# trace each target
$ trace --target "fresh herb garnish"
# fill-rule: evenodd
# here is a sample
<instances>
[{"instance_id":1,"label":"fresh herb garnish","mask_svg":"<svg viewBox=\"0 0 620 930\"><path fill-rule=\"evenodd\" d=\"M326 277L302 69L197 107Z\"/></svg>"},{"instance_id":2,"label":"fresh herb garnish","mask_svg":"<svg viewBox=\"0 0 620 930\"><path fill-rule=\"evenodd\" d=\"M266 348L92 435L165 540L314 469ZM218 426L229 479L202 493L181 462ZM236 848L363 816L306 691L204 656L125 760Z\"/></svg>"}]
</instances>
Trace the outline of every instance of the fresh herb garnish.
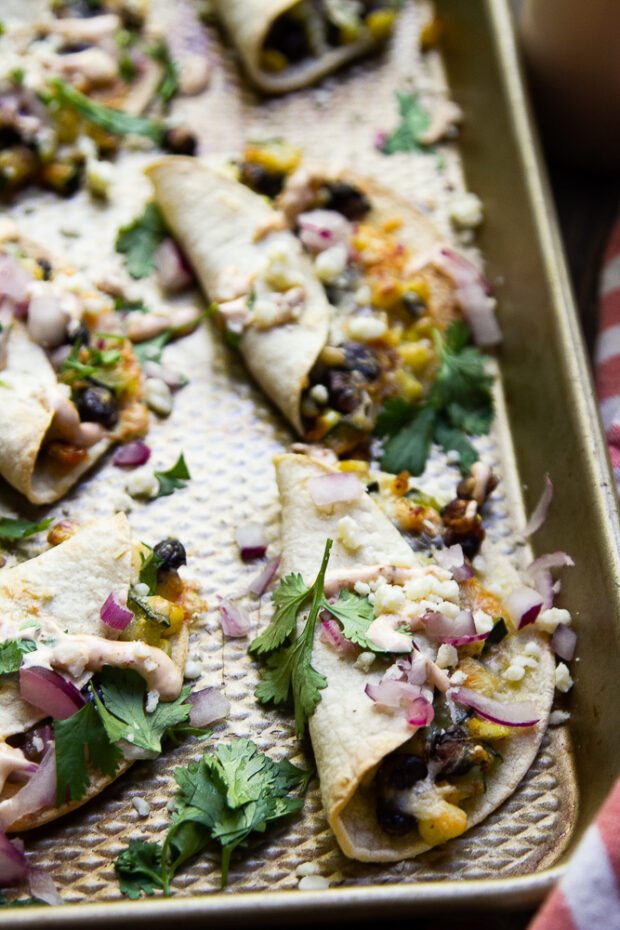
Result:
<instances>
[{"instance_id":1,"label":"fresh herb garnish","mask_svg":"<svg viewBox=\"0 0 620 930\"><path fill-rule=\"evenodd\" d=\"M148 586L148 595L155 595L158 582L158 571L165 561L155 554L154 550L150 549L147 557L142 552L140 553L141 563L139 574L139 582Z\"/></svg>"},{"instance_id":2,"label":"fresh herb garnish","mask_svg":"<svg viewBox=\"0 0 620 930\"><path fill-rule=\"evenodd\" d=\"M121 751L110 739L94 705L89 702L73 715L64 720L54 720L57 782L57 803L59 807L69 799L78 800L84 796L90 784L89 767L105 776L114 777L122 756ZM86 749L88 753L88 763L86 757Z\"/></svg>"},{"instance_id":3,"label":"fresh herb garnish","mask_svg":"<svg viewBox=\"0 0 620 930\"><path fill-rule=\"evenodd\" d=\"M17 672L20 667L22 659L24 655L33 651L37 648L35 643L31 640L8 640L0 645L0 674L9 674Z\"/></svg>"},{"instance_id":4,"label":"fresh herb garnish","mask_svg":"<svg viewBox=\"0 0 620 930\"><path fill-rule=\"evenodd\" d=\"M124 261L128 271L133 278L138 279L146 277L155 269L155 257L157 250L164 239L168 237L169 233L161 211L155 203L148 203L143 214L127 225L120 228L116 241L116 251L125 255Z\"/></svg>"},{"instance_id":5,"label":"fresh herb garnish","mask_svg":"<svg viewBox=\"0 0 620 930\"><path fill-rule=\"evenodd\" d=\"M178 76L176 67L172 59L167 44L162 37L149 52L150 57L161 65L163 69L163 74L156 90L156 93L166 106L178 90Z\"/></svg>"},{"instance_id":6,"label":"fresh herb garnish","mask_svg":"<svg viewBox=\"0 0 620 930\"><path fill-rule=\"evenodd\" d=\"M161 888L166 895L170 895L170 882L183 863L201 851L213 840L222 846L221 872L222 888L227 884L231 855L237 847L245 845L252 832L264 833L268 824L300 809L303 805L302 797L290 797L289 792L298 788L304 794L312 773L298 768L285 759L278 762L259 752L257 746L249 739L237 739L228 744L218 745L213 755L205 754L201 760L175 770L175 777L179 787L172 822L163 845L132 841L114 863L122 891L130 897L137 897L141 890L151 895L155 888Z\"/></svg>"},{"instance_id":7,"label":"fresh herb garnish","mask_svg":"<svg viewBox=\"0 0 620 930\"><path fill-rule=\"evenodd\" d=\"M418 488L413 487L405 493L405 497L410 500L416 505L433 509L437 511L441 511L442 507L435 497L429 495Z\"/></svg>"},{"instance_id":8,"label":"fresh herb garnish","mask_svg":"<svg viewBox=\"0 0 620 930\"><path fill-rule=\"evenodd\" d=\"M163 138L164 130L162 126L145 116L129 114L123 111L108 107L93 100L79 91L74 87L56 78L52 78L49 83L53 89L51 101L63 106L71 107L86 121L95 125L114 135L124 136L129 134L143 136L149 138L157 145L161 145Z\"/></svg>"},{"instance_id":9,"label":"fresh herb garnish","mask_svg":"<svg viewBox=\"0 0 620 930\"><path fill-rule=\"evenodd\" d=\"M166 471L162 472L155 471L154 474L158 481L159 485L159 489L156 497L168 496L178 489L183 489L186 485L186 481L192 479L185 462L183 453L181 453L177 461L171 468Z\"/></svg>"},{"instance_id":10,"label":"fresh herb garnish","mask_svg":"<svg viewBox=\"0 0 620 930\"><path fill-rule=\"evenodd\" d=\"M321 568L313 585L307 588L301 575L292 573L283 579L273 597L276 609L269 625L250 645L249 651L258 656L267 656L266 664L267 668L255 692L257 699L263 703L281 704L293 696L297 734L302 736L308 718L313 714L320 697L320 690L327 686L327 680L312 667L311 658L316 623L320 610L327 610L342 623L344 636L365 649L378 651L366 636L366 632L373 618L372 608L367 599L343 591L335 603L330 603L324 593L324 581L332 540L327 539ZM302 632L285 645L296 632L298 614L311 598L310 612Z\"/></svg>"},{"instance_id":11,"label":"fresh herb garnish","mask_svg":"<svg viewBox=\"0 0 620 930\"><path fill-rule=\"evenodd\" d=\"M406 152L417 151L415 152L430 151L429 147L424 145L420 140L430 124L430 114L420 102L418 95L396 91L395 95L401 119L400 125L391 133L387 136L380 149L385 154L391 154L402 151Z\"/></svg>"},{"instance_id":12,"label":"fresh herb garnish","mask_svg":"<svg viewBox=\"0 0 620 930\"><path fill-rule=\"evenodd\" d=\"M44 530L53 522L53 518L49 518L39 522L33 522L21 519L17 519L4 517L0 519L0 538L12 540L21 540Z\"/></svg>"},{"instance_id":13,"label":"fresh herb garnish","mask_svg":"<svg viewBox=\"0 0 620 930\"><path fill-rule=\"evenodd\" d=\"M80 357L82 347L78 339L72 346L71 352L62 365L61 372L64 381L70 383L77 380L88 379L94 377L102 383L106 383L106 373L115 368L122 359L122 353L117 349L101 349L93 347L85 347L86 351L87 361L83 362ZM123 339L115 336L114 338Z\"/></svg>"},{"instance_id":14,"label":"fresh herb garnish","mask_svg":"<svg viewBox=\"0 0 620 930\"><path fill-rule=\"evenodd\" d=\"M114 306L115 311L123 313L126 312L137 311L144 314L151 312L142 299L136 299L130 300L124 297L120 296L115 298Z\"/></svg>"},{"instance_id":15,"label":"fresh herb garnish","mask_svg":"<svg viewBox=\"0 0 620 930\"><path fill-rule=\"evenodd\" d=\"M135 607L144 614L148 619L159 623L166 627L170 627L170 618L156 609L150 601L149 597L140 595L130 588L128 593L127 604L129 609L134 610Z\"/></svg>"},{"instance_id":16,"label":"fresh herb garnish","mask_svg":"<svg viewBox=\"0 0 620 930\"><path fill-rule=\"evenodd\" d=\"M17 908L37 906L49 906L47 901L31 897L10 900L6 900L3 894L0 891L0 907L5 908Z\"/></svg>"},{"instance_id":17,"label":"fresh herb garnish","mask_svg":"<svg viewBox=\"0 0 620 930\"><path fill-rule=\"evenodd\" d=\"M492 629L489 633L484 642L483 651L486 651L490 646L495 645L502 641L507 635L507 629L505 620L501 617L495 619L494 625Z\"/></svg>"},{"instance_id":18,"label":"fresh herb garnish","mask_svg":"<svg viewBox=\"0 0 620 930\"><path fill-rule=\"evenodd\" d=\"M433 440L445 450L458 452L460 471L465 475L479 456L466 434L476 435L489 433L494 411L491 389L493 377L485 372L486 357L476 348L468 345L468 327L461 321L455 321L448 327L443 338L435 330L434 339L440 360L439 370L426 400L418 404L408 403L401 398L387 400L383 411L377 419L375 434L386 439L381 467L395 474L405 470L414 475L420 475L424 470Z\"/></svg>"}]
</instances>

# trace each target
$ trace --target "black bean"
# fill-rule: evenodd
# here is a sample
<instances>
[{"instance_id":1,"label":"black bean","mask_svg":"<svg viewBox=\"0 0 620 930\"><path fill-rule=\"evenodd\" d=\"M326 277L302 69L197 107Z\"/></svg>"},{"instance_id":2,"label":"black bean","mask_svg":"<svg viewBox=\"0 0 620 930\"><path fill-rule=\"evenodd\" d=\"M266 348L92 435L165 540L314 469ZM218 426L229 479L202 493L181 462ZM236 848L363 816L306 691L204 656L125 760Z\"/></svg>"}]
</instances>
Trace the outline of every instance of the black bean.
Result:
<instances>
[{"instance_id":1,"label":"black bean","mask_svg":"<svg viewBox=\"0 0 620 930\"><path fill-rule=\"evenodd\" d=\"M90 332L87 326L82 322L72 320L67 327L67 340L73 345L77 344L80 347L89 345L90 341Z\"/></svg>"},{"instance_id":2,"label":"black bean","mask_svg":"<svg viewBox=\"0 0 620 930\"><path fill-rule=\"evenodd\" d=\"M426 764L419 756L405 754L392 754L385 759L379 769L376 776L380 787L380 791L384 792L389 789L396 790L402 790L412 787L416 782L424 779L428 772Z\"/></svg>"},{"instance_id":3,"label":"black bean","mask_svg":"<svg viewBox=\"0 0 620 930\"><path fill-rule=\"evenodd\" d=\"M162 147L173 154L192 156L195 155L197 144L196 136L186 127L182 126L177 126L165 130L162 142Z\"/></svg>"},{"instance_id":4,"label":"black bean","mask_svg":"<svg viewBox=\"0 0 620 930\"><path fill-rule=\"evenodd\" d=\"M403 304L406 310L416 319L424 315L427 311L427 305L421 296L414 290L408 290L403 294L402 299Z\"/></svg>"},{"instance_id":5,"label":"black bean","mask_svg":"<svg viewBox=\"0 0 620 930\"><path fill-rule=\"evenodd\" d=\"M112 429L118 423L118 409L116 401L111 391L102 386L91 386L82 391L78 397L76 405L82 421L94 422L99 423L108 429Z\"/></svg>"},{"instance_id":6,"label":"black bean","mask_svg":"<svg viewBox=\"0 0 620 930\"><path fill-rule=\"evenodd\" d=\"M276 172L270 172L262 166L252 162L245 161L241 164L240 173L240 180L247 186L258 193L273 199L281 192L284 180L284 174Z\"/></svg>"},{"instance_id":7,"label":"black bean","mask_svg":"<svg viewBox=\"0 0 620 930\"><path fill-rule=\"evenodd\" d=\"M416 824L415 816L401 811L393 800L387 800L381 797L377 801L377 820L379 825L382 830L390 835L397 836L405 835L415 828Z\"/></svg>"},{"instance_id":8,"label":"black bean","mask_svg":"<svg viewBox=\"0 0 620 930\"><path fill-rule=\"evenodd\" d=\"M39 257L41 258L37 258L37 263L41 269L43 274L43 279L47 281L51 278L52 266L50 262L47 258Z\"/></svg>"},{"instance_id":9,"label":"black bean","mask_svg":"<svg viewBox=\"0 0 620 930\"><path fill-rule=\"evenodd\" d=\"M336 370L330 370L328 374L327 384L330 406L342 413L350 413L357 409L360 404L362 399L360 390L353 382L351 372Z\"/></svg>"},{"instance_id":10,"label":"black bean","mask_svg":"<svg viewBox=\"0 0 620 930\"><path fill-rule=\"evenodd\" d=\"M327 184L322 188L322 194L325 199L324 208L339 212L351 221L360 220L370 209L370 202L363 192L354 186L348 183L335 181Z\"/></svg>"},{"instance_id":11,"label":"black bean","mask_svg":"<svg viewBox=\"0 0 620 930\"><path fill-rule=\"evenodd\" d=\"M345 358L345 365L349 370L358 372L368 383L374 381L381 375L381 367L378 358L372 348L363 344L354 342L348 342L341 345Z\"/></svg>"},{"instance_id":12,"label":"black bean","mask_svg":"<svg viewBox=\"0 0 620 930\"><path fill-rule=\"evenodd\" d=\"M186 565L186 552L184 546L178 539L172 538L166 538L158 543L154 548L154 553L157 558L161 559L163 563L160 567L161 571L177 570L181 565Z\"/></svg>"}]
</instances>

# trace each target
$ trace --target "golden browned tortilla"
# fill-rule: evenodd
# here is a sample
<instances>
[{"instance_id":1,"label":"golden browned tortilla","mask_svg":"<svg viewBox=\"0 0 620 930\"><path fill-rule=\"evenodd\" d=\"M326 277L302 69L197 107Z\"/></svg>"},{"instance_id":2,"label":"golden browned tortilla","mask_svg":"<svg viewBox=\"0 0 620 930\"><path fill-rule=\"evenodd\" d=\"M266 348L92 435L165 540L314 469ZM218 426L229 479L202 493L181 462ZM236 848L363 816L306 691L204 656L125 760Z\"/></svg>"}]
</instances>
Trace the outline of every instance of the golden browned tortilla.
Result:
<instances>
[{"instance_id":1,"label":"golden browned tortilla","mask_svg":"<svg viewBox=\"0 0 620 930\"><path fill-rule=\"evenodd\" d=\"M354 658L343 656L316 636L311 661L328 682L309 724L326 814L344 854L363 861L390 861L413 857L430 848L415 831L401 837L390 836L379 828L376 815L376 797L372 784L365 784L384 757L408 741L415 731L402 715L383 711L365 695L365 683L379 681L385 669L364 671L354 666ZM282 549L281 576L300 571L307 583L311 583L319 569L327 537L334 540L328 572L378 564L410 567L428 562L415 553L365 492L356 502L333 505L330 511L317 509L308 490L308 480L333 470L309 457L286 454L276 458L276 472L282 507ZM513 728L509 737L501 742L502 762L489 780L485 794L465 802L468 829L483 820L514 791L534 760L546 727L554 690L554 659L542 636L530 628L507 640L516 655L532 640L541 646L540 663L516 686L510 686L510 701L532 700L540 718L535 726L521 729ZM359 546L354 552L339 541L338 523L347 514L357 523Z\"/></svg>"}]
</instances>

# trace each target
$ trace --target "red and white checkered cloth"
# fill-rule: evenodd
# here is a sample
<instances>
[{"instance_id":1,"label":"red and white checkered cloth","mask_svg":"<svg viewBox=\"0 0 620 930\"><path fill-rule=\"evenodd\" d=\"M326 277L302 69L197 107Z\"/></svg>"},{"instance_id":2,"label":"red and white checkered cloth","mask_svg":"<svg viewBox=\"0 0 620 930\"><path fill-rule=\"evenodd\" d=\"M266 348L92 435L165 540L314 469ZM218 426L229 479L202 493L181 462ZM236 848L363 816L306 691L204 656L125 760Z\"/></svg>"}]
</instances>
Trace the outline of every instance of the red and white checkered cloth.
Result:
<instances>
[{"instance_id":1,"label":"red and white checkered cloth","mask_svg":"<svg viewBox=\"0 0 620 930\"><path fill-rule=\"evenodd\" d=\"M617 485L620 489L620 217L616 222L606 250L600 281L599 328L595 360L597 394Z\"/></svg>"},{"instance_id":2,"label":"red and white checkered cloth","mask_svg":"<svg viewBox=\"0 0 620 930\"><path fill-rule=\"evenodd\" d=\"M609 796L594 823L590 826L572 858L567 871L529 926L527 930L620 930L620 779Z\"/></svg>"}]
</instances>

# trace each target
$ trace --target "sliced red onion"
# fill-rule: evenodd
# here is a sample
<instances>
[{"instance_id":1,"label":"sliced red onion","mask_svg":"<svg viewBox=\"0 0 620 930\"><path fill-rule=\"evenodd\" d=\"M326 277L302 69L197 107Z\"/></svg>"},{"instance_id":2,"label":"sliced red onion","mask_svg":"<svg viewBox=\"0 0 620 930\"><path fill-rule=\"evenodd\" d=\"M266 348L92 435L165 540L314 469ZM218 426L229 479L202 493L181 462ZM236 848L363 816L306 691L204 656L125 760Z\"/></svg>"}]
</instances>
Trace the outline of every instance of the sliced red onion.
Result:
<instances>
[{"instance_id":1,"label":"sliced red onion","mask_svg":"<svg viewBox=\"0 0 620 930\"><path fill-rule=\"evenodd\" d=\"M470 327L475 345L491 346L501 342L502 334L494 312L494 300L490 297L488 285L476 267L460 253L448 248L442 248L440 252L440 264L453 280L456 286L456 295Z\"/></svg>"},{"instance_id":2,"label":"sliced red onion","mask_svg":"<svg viewBox=\"0 0 620 930\"><path fill-rule=\"evenodd\" d=\"M16 885L28 879L30 867L24 853L20 850L8 839L4 833L0 833L0 887L8 887Z\"/></svg>"},{"instance_id":3,"label":"sliced red onion","mask_svg":"<svg viewBox=\"0 0 620 930\"><path fill-rule=\"evenodd\" d=\"M427 633L433 639L440 642L449 642L454 644L453 640L465 637L473 637L477 635L474 619L470 610L461 610L453 620L436 611L428 610L421 618Z\"/></svg>"},{"instance_id":4,"label":"sliced red onion","mask_svg":"<svg viewBox=\"0 0 620 930\"><path fill-rule=\"evenodd\" d=\"M65 903L57 890L55 883L47 871L39 868L35 869L31 867L28 880L30 892L33 897L46 903L53 906Z\"/></svg>"},{"instance_id":5,"label":"sliced red onion","mask_svg":"<svg viewBox=\"0 0 620 930\"><path fill-rule=\"evenodd\" d=\"M114 630L121 631L125 629L134 617L134 615L131 611L119 604L113 592L108 597L101 608L100 613L100 618L104 624Z\"/></svg>"},{"instance_id":6,"label":"sliced red onion","mask_svg":"<svg viewBox=\"0 0 620 930\"><path fill-rule=\"evenodd\" d=\"M505 601L506 608L517 625L518 630L534 622L543 608L543 599L538 592L527 586L521 586L510 592Z\"/></svg>"},{"instance_id":7,"label":"sliced red onion","mask_svg":"<svg viewBox=\"0 0 620 930\"><path fill-rule=\"evenodd\" d=\"M368 683L365 688L365 692L372 701L383 706L396 708L401 706L404 701L410 702L418 698L423 696L420 687L404 681L385 678L376 684Z\"/></svg>"},{"instance_id":8,"label":"sliced red onion","mask_svg":"<svg viewBox=\"0 0 620 930\"><path fill-rule=\"evenodd\" d=\"M467 580L473 576L474 572L470 565L466 562L462 547L459 543L446 548L436 550L434 557L437 564L441 567L451 572L455 580L459 582Z\"/></svg>"},{"instance_id":9,"label":"sliced red onion","mask_svg":"<svg viewBox=\"0 0 620 930\"><path fill-rule=\"evenodd\" d=\"M246 561L261 557L265 554L268 544L264 526L255 522L248 522L237 527L235 534L235 538L240 550L241 558Z\"/></svg>"},{"instance_id":10,"label":"sliced red onion","mask_svg":"<svg viewBox=\"0 0 620 930\"><path fill-rule=\"evenodd\" d=\"M407 713L407 722L412 726L423 727L429 725L435 717L433 704L423 696L419 696L413 700L409 706Z\"/></svg>"},{"instance_id":11,"label":"sliced red onion","mask_svg":"<svg viewBox=\"0 0 620 930\"><path fill-rule=\"evenodd\" d=\"M560 658L570 662L573 659L575 651L577 639L577 635L573 629L565 624L559 624L556 628L550 642L551 650Z\"/></svg>"},{"instance_id":12,"label":"sliced red onion","mask_svg":"<svg viewBox=\"0 0 620 930\"><path fill-rule=\"evenodd\" d=\"M333 619L327 619L321 621L321 629L319 635L319 640L342 654L354 654L358 651L356 645L346 638L343 634L338 622ZM326 614L326 611L321 612Z\"/></svg>"},{"instance_id":13,"label":"sliced red onion","mask_svg":"<svg viewBox=\"0 0 620 930\"><path fill-rule=\"evenodd\" d=\"M165 291L172 292L180 291L191 284L193 279L175 242L170 238L165 238L158 248L155 257L158 282Z\"/></svg>"},{"instance_id":14,"label":"sliced red onion","mask_svg":"<svg viewBox=\"0 0 620 930\"><path fill-rule=\"evenodd\" d=\"M317 508L329 507L336 503L345 503L352 502L360 498L363 490L361 483L355 475L349 472L335 472L311 478L307 482L309 491L313 501Z\"/></svg>"},{"instance_id":15,"label":"sliced red onion","mask_svg":"<svg viewBox=\"0 0 620 930\"><path fill-rule=\"evenodd\" d=\"M37 770L23 787L11 797L0 804L0 830L7 830L15 823L24 817L37 812L46 807L55 805L57 789L55 753L55 743L49 743L42 758Z\"/></svg>"},{"instance_id":16,"label":"sliced red onion","mask_svg":"<svg viewBox=\"0 0 620 930\"><path fill-rule=\"evenodd\" d=\"M510 703L504 703L487 697L475 691L462 686L450 690L447 696L459 703L472 708L480 716L493 722L507 726L520 727L532 726L538 722L539 718L535 705L530 701Z\"/></svg>"},{"instance_id":17,"label":"sliced red onion","mask_svg":"<svg viewBox=\"0 0 620 930\"><path fill-rule=\"evenodd\" d=\"M551 502L553 498L553 485L551 480L549 474L545 474L545 488L540 499L524 529L520 533L520 535L527 538L536 532L543 524L546 520Z\"/></svg>"},{"instance_id":18,"label":"sliced red onion","mask_svg":"<svg viewBox=\"0 0 620 930\"><path fill-rule=\"evenodd\" d=\"M191 693L186 701L193 705L189 718L190 726L201 728L228 716L231 706L227 698L216 687L210 687Z\"/></svg>"},{"instance_id":19,"label":"sliced red onion","mask_svg":"<svg viewBox=\"0 0 620 930\"><path fill-rule=\"evenodd\" d=\"M303 245L311 252L319 252L337 244L348 245L349 240L352 229L351 225L344 216L336 211L319 209L299 214L297 218L299 229L299 237Z\"/></svg>"},{"instance_id":20,"label":"sliced red onion","mask_svg":"<svg viewBox=\"0 0 620 930\"><path fill-rule=\"evenodd\" d=\"M268 588L276 574L280 564L281 556L277 556L269 559L261 573L253 580L249 587L249 592L259 597L263 595Z\"/></svg>"},{"instance_id":21,"label":"sliced red onion","mask_svg":"<svg viewBox=\"0 0 620 930\"><path fill-rule=\"evenodd\" d=\"M9 298L16 303L21 303L26 301L28 296L27 291L29 284L34 280L32 276L20 262L12 256L6 253L0 254L0 296Z\"/></svg>"},{"instance_id":22,"label":"sliced red onion","mask_svg":"<svg viewBox=\"0 0 620 930\"><path fill-rule=\"evenodd\" d=\"M251 623L250 618L246 610L239 605L234 604L230 601L218 596L220 613L220 618L222 629L225 635L234 638L240 638L246 636L250 628Z\"/></svg>"},{"instance_id":23,"label":"sliced red onion","mask_svg":"<svg viewBox=\"0 0 620 930\"><path fill-rule=\"evenodd\" d=\"M546 610L552 606L555 592L555 586L550 569L574 566L574 561L565 553L560 551L541 556L529 565L525 573L527 579L543 598L543 606Z\"/></svg>"},{"instance_id":24,"label":"sliced red onion","mask_svg":"<svg viewBox=\"0 0 620 930\"><path fill-rule=\"evenodd\" d=\"M57 672L44 667L34 666L22 667L19 672L19 690L21 698L44 712L56 720L64 720L76 713L87 701L74 685Z\"/></svg>"},{"instance_id":25,"label":"sliced red onion","mask_svg":"<svg viewBox=\"0 0 620 930\"><path fill-rule=\"evenodd\" d=\"M146 463L150 457L151 453L150 449L145 443L140 440L135 440L120 448L115 454L113 458L113 465L117 467L135 467Z\"/></svg>"},{"instance_id":26,"label":"sliced red onion","mask_svg":"<svg viewBox=\"0 0 620 930\"><path fill-rule=\"evenodd\" d=\"M574 560L566 553L562 551L555 551L557 552L544 554L532 562L526 569L526 573L535 575L539 571L549 570L553 568L574 567Z\"/></svg>"}]
</instances>

